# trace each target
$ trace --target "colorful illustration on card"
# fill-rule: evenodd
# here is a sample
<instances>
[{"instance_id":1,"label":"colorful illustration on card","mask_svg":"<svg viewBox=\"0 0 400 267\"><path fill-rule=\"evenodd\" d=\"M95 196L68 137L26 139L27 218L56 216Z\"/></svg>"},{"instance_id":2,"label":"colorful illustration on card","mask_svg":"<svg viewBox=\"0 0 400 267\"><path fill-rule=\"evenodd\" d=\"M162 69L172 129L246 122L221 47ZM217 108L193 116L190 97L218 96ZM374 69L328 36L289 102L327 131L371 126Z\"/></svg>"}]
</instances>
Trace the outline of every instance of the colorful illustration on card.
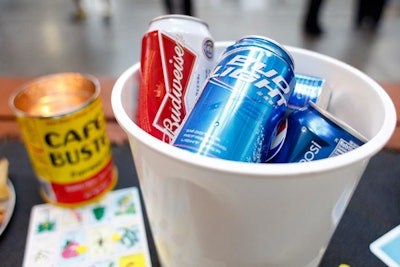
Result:
<instances>
[{"instance_id":1,"label":"colorful illustration on card","mask_svg":"<svg viewBox=\"0 0 400 267\"><path fill-rule=\"evenodd\" d=\"M42 237L38 238L36 243L29 252L29 253L26 254L26 258L29 259L30 264L29 267L45 267L52 266L52 263L56 260L56 256L58 252L57 249L57 245L55 239L51 237L46 238L48 237L43 238Z\"/></svg>"},{"instance_id":2,"label":"colorful illustration on card","mask_svg":"<svg viewBox=\"0 0 400 267\"><path fill-rule=\"evenodd\" d=\"M51 210L49 209L44 209L40 211L40 218L38 222L37 223L37 228L36 226L37 233L39 233L50 232L55 231L56 225L56 220L53 218L52 217Z\"/></svg>"},{"instance_id":3,"label":"colorful illustration on card","mask_svg":"<svg viewBox=\"0 0 400 267\"><path fill-rule=\"evenodd\" d=\"M81 244L76 241L72 240L66 240L66 241L62 249L62 253L61 254L64 259L74 258L79 256L83 254L87 251L87 246Z\"/></svg>"},{"instance_id":4,"label":"colorful illustration on card","mask_svg":"<svg viewBox=\"0 0 400 267\"><path fill-rule=\"evenodd\" d=\"M97 259L108 258L114 255L115 250L114 249L114 244L112 238L113 232L111 226L107 225L96 227L89 229L88 234L88 251L90 259Z\"/></svg>"},{"instance_id":5,"label":"colorful illustration on card","mask_svg":"<svg viewBox=\"0 0 400 267\"><path fill-rule=\"evenodd\" d=\"M125 249L129 249L134 247L138 245L140 241L138 234L138 230L136 227L132 226L128 226L126 227L120 227L117 229L117 233L113 235L113 240L119 243L120 247Z\"/></svg>"},{"instance_id":6,"label":"colorful illustration on card","mask_svg":"<svg viewBox=\"0 0 400 267\"><path fill-rule=\"evenodd\" d=\"M104 217L105 215L106 207L104 206L99 205L99 206L94 207L92 210L94 216L97 221L101 221Z\"/></svg>"},{"instance_id":7,"label":"colorful illustration on card","mask_svg":"<svg viewBox=\"0 0 400 267\"><path fill-rule=\"evenodd\" d=\"M77 231L72 231L64 233L60 240L60 255L59 253L60 262L64 262L70 264L75 264L79 262L85 261L88 248L86 240L85 241L86 233L82 230L75 230Z\"/></svg>"},{"instance_id":8,"label":"colorful illustration on card","mask_svg":"<svg viewBox=\"0 0 400 267\"><path fill-rule=\"evenodd\" d=\"M109 200L108 198L100 201L89 206L85 206L84 208L86 223L95 225L105 223L109 223L114 220L114 216L111 211L112 210L110 206Z\"/></svg>"},{"instance_id":9,"label":"colorful illustration on card","mask_svg":"<svg viewBox=\"0 0 400 267\"><path fill-rule=\"evenodd\" d=\"M82 211L78 209L63 209L61 213L62 214L61 217L62 217L61 221L62 227L67 228L79 227L82 223L83 222Z\"/></svg>"},{"instance_id":10,"label":"colorful illustration on card","mask_svg":"<svg viewBox=\"0 0 400 267\"><path fill-rule=\"evenodd\" d=\"M133 197L131 193L129 192L118 197L116 201L116 208L115 215L119 216L120 215L131 214L135 214L136 212L135 204L133 201Z\"/></svg>"},{"instance_id":11,"label":"colorful illustration on card","mask_svg":"<svg viewBox=\"0 0 400 267\"><path fill-rule=\"evenodd\" d=\"M140 254L125 256L126 257L121 257L119 261L119 266L122 267L144 267L148 266L146 264L144 255L142 253L138 253Z\"/></svg>"}]
</instances>

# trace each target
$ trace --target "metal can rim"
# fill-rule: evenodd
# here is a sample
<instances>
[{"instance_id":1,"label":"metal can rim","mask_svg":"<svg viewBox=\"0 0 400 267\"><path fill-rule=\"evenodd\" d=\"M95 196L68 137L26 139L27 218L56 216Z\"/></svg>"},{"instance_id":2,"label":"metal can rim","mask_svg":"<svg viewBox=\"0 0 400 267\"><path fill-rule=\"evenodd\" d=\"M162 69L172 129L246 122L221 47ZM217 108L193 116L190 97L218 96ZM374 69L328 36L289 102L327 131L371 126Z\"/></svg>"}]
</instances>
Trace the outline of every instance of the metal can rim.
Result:
<instances>
[{"instance_id":1,"label":"metal can rim","mask_svg":"<svg viewBox=\"0 0 400 267\"><path fill-rule=\"evenodd\" d=\"M310 106L323 116L324 118L329 120L330 121L343 129L348 132L352 135L357 138L361 141L365 143L369 140L365 137L359 132L343 121L333 115L326 110L325 110L320 107L315 103L311 101L310 100L309 105Z\"/></svg>"},{"instance_id":2,"label":"metal can rim","mask_svg":"<svg viewBox=\"0 0 400 267\"><path fill-rule=\"evenodd\" d=\"M150 20L149 24L151 24L156 21L168 19L178 19L189 20L200 23L204 25L208 28L210 28L209 27L208 23L201 19L196 17L187 15L179 14L166 14L168 15L164 15L158 16Z\"/></svg>"},{"instance_id":3,"label":"metal can rim","mask_svg":"<svg viewBox=\"0 0 400 267\"><path fill-rule=\"evenodd\" d=\"M100 83L98 79L94 75L75 72L66 72L62 73L58 73L41 76L33 79L27 82L18 89L10 96L9 101L9 105L16 115L23 116L33 118L59 118L70 114L81 109L83 107L88 105L97 99L100 95L101 88L100 87ZM93 83L95 91L90 97L83 102L69 109L62 112L50 115L41 115L31 114L16 107L15 104L15 99L23 93L27 91L31 85L50 79L53 79L59 77L66 77L71 75L75 75L80 76L88 80Z\"/></svg>"},{"instance_id":4,"label":"metal can rim","mask_svg":"<svg viewBox=\"0 0 400 267\"><path fill-rule=\"evenodd\" d=\"M170 14L166 15L163 15L156 17L151 20L149 24L150 24L156 21L167 19L178 19L189 20L193 21L198 22L204 25L208 28L209 28L208 23L203 20L199 18L187 15L179 14Z\"/></svg>"},{"instance_id":5,"label":"metal can rim","mask_svg":"<svg viewBox=\"0 0 400 267\"><path fill-rule=\"evenodd\" d=\"M265 36L261 35L246 35L239 39L241 40L251 38L255 38L264 40L269 42L275 45L281 49L287 55L290 60L290 62L287 62L291 67L294 71L295 67L295 63L294 60L292 56L286 48L282 44L275 40Z\"/></svg>"}]
</instances>

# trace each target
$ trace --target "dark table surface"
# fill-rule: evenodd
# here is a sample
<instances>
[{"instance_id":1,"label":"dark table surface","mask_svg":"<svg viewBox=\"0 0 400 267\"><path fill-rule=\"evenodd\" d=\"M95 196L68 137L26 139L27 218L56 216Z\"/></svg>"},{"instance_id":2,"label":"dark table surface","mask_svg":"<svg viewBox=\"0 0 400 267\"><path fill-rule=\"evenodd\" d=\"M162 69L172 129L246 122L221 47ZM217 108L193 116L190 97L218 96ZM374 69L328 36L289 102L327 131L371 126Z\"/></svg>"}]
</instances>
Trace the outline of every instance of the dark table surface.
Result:
<instances>
[{"instance_id":1,"label":"dark table surface","mask_svg":"<svg viewBox=\"0 0 400 267\"><path fill-rule=\"evenodd\" d=\"M369 251L369 244L396 226L400 223L400 152L384 150L372 158L334 234L322 260L320 266L336 267L343 263L347 264L353 267L373 267L386 266ZM6 229L0 237L0 266L9 267L22 266L31 208L35 205L43 203L38 192L38 184L23 143L17 140L2 140L0 144L0 157L7 157L10 163L9 170L9 176L15 188L17 197L15 209L10 222ZM124 188L139 185L128 143L121 145L113 145L113 157L119 172L119 180L116 188ZM160 266L157 257L146 217L145 222L149 241L150 251L154 267Z\"/></svg>"}]
</instances>

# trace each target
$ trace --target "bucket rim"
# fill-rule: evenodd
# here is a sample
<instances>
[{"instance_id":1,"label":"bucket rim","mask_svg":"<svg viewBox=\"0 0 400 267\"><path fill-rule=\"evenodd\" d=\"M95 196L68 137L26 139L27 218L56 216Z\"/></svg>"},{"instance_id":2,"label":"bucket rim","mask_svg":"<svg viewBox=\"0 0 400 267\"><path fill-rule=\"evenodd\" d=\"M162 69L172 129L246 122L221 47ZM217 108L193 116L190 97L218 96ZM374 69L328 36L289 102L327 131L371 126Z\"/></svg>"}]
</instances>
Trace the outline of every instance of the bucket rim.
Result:
<instances>
[{"instance_id":1,"label":"bucket rim","mask_svg":"<svg viewBox=\"0 0 400 267\"><path fill-rule=\"evenodd\" d=\"M384 112L384 119L379 130L376 133L367 143L354 150L339 156L303 163L250 163L211 158L195 154L191 152L177 148L161 141L147 133L133 122L124 109L122 102L122 92L125 84L134 73L140 70L140 63L136 63L123 72L114 85L111 96L112 108L117 121L129 137L129 142L132 142L130 135L152 150L167 157L194 167L206 169L226 173L238 174L250 177L288 177L301 176L331 171L335 169L339 169L362 162L368 163L369 159L381 150L389 140L396 126L396 111L393 102L386 92L378 83L361 71L343 62L329 56L301 48L289 46L284 46L291 52L299 53L308 56L316 57L321 60L326 61L346 69L361 79L365 80L376 93L383 104ZM233 42L227 41L216 42L217 46L229 44Z\"/></svg>"}]
</instances>

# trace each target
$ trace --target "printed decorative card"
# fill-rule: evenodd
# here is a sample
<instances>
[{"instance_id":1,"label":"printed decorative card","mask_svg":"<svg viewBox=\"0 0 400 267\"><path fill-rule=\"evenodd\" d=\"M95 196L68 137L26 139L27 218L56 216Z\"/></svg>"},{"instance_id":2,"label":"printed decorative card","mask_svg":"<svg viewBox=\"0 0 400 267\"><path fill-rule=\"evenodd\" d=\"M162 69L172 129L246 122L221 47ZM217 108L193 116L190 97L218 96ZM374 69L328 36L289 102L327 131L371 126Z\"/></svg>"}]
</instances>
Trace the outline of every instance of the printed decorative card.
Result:
<instances>
[{"instance_id":1,"label":"printed decorative card","mask_svg":"<svg viewBox=\"0 0 400 267\"><path fill-rule=\"evenodd\" d=\"M400 267L400 225L394 228L370 244L370 250L380 259L388 266L393 267Z\"/></svg>"},{"instance_id":2,"label":"printed decorative card","mask_svg":"<svg viewBox=\"0 0 400 267\"><path fill-rule=\"evenodd\" d=\"M68 267L72 266L81 267L126 267L130 266L141 267L151 267L151 264L138 189L134 187L109 192L101 201L82 207L71 209L63 208L48 204L37 205L32 208L24 259L23 267Z\"/></svg>"}]
</instances>

